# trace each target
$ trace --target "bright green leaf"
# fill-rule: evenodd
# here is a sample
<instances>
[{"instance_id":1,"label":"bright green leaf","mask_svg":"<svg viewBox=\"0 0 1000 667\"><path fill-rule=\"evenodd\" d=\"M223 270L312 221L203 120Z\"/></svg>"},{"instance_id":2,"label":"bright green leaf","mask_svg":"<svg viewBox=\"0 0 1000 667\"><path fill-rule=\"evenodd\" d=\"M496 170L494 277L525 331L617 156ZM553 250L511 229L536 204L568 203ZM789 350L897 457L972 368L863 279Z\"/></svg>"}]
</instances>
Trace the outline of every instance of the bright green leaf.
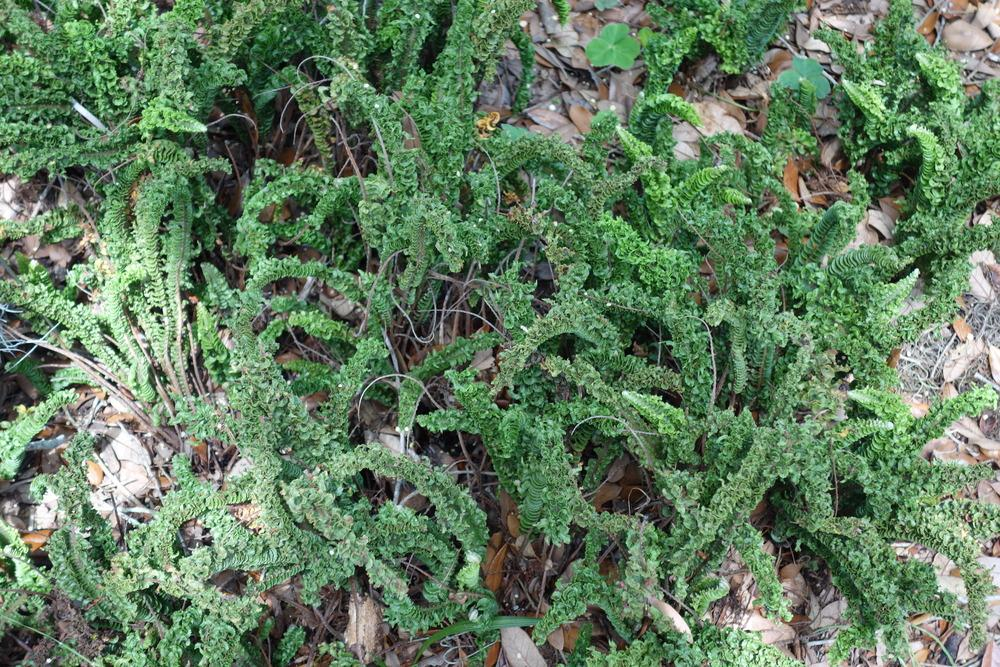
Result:
<instances>
[{"instance_id":1,"label":"bright green leaf","mask_svg":"<svg viewBox=\"0 0 1000 667\"><path fill-rule=\"evenodd\" d=\"M620 23L606 25L599 35L588 43L585 50L588 57L593 65L599 67L611 65L624 69L630 68L634 63L640 51L640 42L630 35L628 26Z\"/></svg>"},{"instance_id":2,"label":"bright green leaf","mask_svg":"<svg viewBox=\"0 0 1000 667\"><path fill-rule=\"evenodd\" d=\"M828 96L830 92L830 83L826 78L821 64L812 59L795 56L792 62L792 67L781 74L776 81L777 85L793 90L798 90L800 83L803 79L811 82L815 88L817 98L822 99Z\"/></svg>"}]
</instances>

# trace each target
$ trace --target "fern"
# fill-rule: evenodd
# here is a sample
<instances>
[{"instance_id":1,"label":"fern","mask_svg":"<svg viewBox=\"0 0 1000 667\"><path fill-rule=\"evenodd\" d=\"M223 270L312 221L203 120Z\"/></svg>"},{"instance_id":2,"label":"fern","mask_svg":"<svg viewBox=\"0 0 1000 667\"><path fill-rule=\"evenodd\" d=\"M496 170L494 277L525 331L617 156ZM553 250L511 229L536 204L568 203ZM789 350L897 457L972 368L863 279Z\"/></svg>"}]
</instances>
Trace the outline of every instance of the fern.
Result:
<instances>
[{"instance_id":1,"label":"fern","mask_svg":"<svg viewBox=\"0 0 1000 667\"><path fill-rule=\"evenodd\" d=\"M45 547L51 566L32 564L14 531L0 530L2 584L24 590L0 603L11 624L46 631L45 592L68 596L107 640L101 660L109 664L249 664L293 661L306 645L347 664L345 650L307 627L264 622L266 597L280 585L307 608L329 603L325 592L364 585L380 600L391 632L413 634L461 621L481 645L495 640L504 605L479 581L489 535L499 529L484 487L512 498L526 539L581 550L570 575L539 594L549 605L534 639L599 607L625 648L582 641L572 664L788 665L789 659L751 635L698 621L727 590L719 569L728 553L743 559L770 614L790 613L764 537L823 562L848 602L848 622L830 651L832 662L880 639L893 654L907 654L906 618L925 611L981 636L991 584L978 566L979 540L1000 533L1000 512L960 496L988 470L926 461L919 453L955 419L994 406L992 391L972 390L916 419L893 390L899 380L885 360L907 338L950 317L967 280L969 251L998 248L997 226L968 226L970 211L1000 191L998 86L967 98L954 65L913 31L910 3L897 0L864 53L824 32L846 73L836 94L849 159L848 192L823 211L797 205L780 181L787 160L814 154L815 89L773 90L763 136L706 135L695 160L673 155L672 123L700 121L692 104L666 91L684 59L710 46L730 73L751 66L783 27L793 2L688 0L647 6L655 25L644 46L650 76L626 129L612 113L598 114L579 148L550 137L477 131L476 94L512 33L525 61L532 45L515 26L528 0L340 3L306 9L290 2L179 0L171 5L54 3L42 26L30 2L0 8L0 79L17 102L0 111L0 171L85 175L100 195L87 205L5 225L2 238L65 239L94 223L86 255L64 271L17 257L0 282L0 300L21 310L22 323L75 365L48 378L30 356L15 365L46 398L4 432L3 473L14 477L26 444L83 381L97 382L134 410L163 451L196 437L220 460L246 460L243 472L208 481L202 463L178 454L169 462L172 484L150 517L119 537L92 506L84 468L96 441L81 432L63 454L67 464L34 484L58 497L61 525ZM891 193L903 202L892 245L850 246L872 199ZM960 565L968 602L940 590L929 565L895 556L897 541L917 541ZM595 509L592 494L621 465L638 470L648 500L637 510L613 501ZM176 536L198 521L212 541L181 549ZM658 601L670 598L686 614L690 635L669 621ZM390 451L372 433L394 423L403 451ZM239 575L240 589L226 593L213 584L223 572ZM923 307L903 308L919 283ZM763 503L769 532L751 520Z\"/></svg>"}]
</instances>

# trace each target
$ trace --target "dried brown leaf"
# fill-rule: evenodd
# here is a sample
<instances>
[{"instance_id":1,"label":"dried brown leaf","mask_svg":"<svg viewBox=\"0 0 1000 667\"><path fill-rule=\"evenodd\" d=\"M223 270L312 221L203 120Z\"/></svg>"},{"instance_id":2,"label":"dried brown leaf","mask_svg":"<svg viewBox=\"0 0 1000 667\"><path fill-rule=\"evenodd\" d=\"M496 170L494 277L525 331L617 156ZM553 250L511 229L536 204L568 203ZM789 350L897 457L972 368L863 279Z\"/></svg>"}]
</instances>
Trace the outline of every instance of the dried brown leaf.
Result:
<instances>
[{"instance_id":1,"label":"dried brown leaf","mask_svg":"<svg viewBox=\"0 0 1000 667\"><path fill-rule=\"evenodd\" d=\"M917 28L917 32L925 36L934 34L936 30L937 22L940 17L940 13L936 11L930 11Z\"/></svg>"},{"instance_id":2,"label":"dried brown leaf","mask_svg":"<svg viewBox=\"0 0 1000 667\"><path fill-rule=\"evenodd\" d=\"M49 529L21 533L21 539L24 544L28 546L31 552L34 552L42 548L47 542L49 538L54 531Z\"/></svg>"},{"instance_id":3,"label":"dried brown leaf","mask_svg":"<svg viewBox=\"0 0 1000 667\"><path fill-rule=\"evenodd\" d=\"M710 100L695 103L694 105L703 124L702 130L707 136L726 132L731 132L739 135L743 135L743 129L738 120L728 113L726 105Z\"/></svg>"},{"instance_id":4,"label":"dried brown leaf","mask_svg":"<svg viewBox=\"0 0 1000 667\"><path fill-rule=\"evenodd\" d=\"M840 624L847 608L847 602L843 599L838 599L824 606L810 623L810 627L814 630L818 630L831 627Z\"/></svg>"},{"instance_id":5,"label":"dried brown leaf","mask_svg":"<svg viewBox=\"0 0 1000 667\"><path fill-rule=\"evenodd\" d=\"M986 31L960 18L946 25L942 33L942 38L946 46L951 50L964 52L981 50L991 47L994 41Z\"/></svg>"},{"instance_id":6,"label":"dried brown leaf","mask_svg":"<svg viewBox=\"0 0 1000 667\"><path fill-rule=\"evenodd\" d=\"M1000 14L998 11L997 3L995 2L984 2L980 4L972 21L973 25L982 29L986 29L996 22Z\"/></svg>"},{"instance_id":7,"label":"dried brown leaf","mask_svg":"<svg viewBox=\"0 0 1000 667\"><path fill-rule=\"evenodd\" d=\"M985 301L992 301L997 297L997 293L983 266L977 266L972 271L970 275L970 291L976 298Z\"/></svg>"},{"instance_id":8,"label":"dried brown leaf","mask_svg":"<svg viewBox=\"0 0 1000 667\"><path fill-rule=\"evenodd\" d=\"M114 492L124 491L135 497L139 497L155 485L151 475L151 459L147 451L135 436L123 429L119 429L112 435L111 440L101 451L99 456L107 471L114 475L118 483L114 486Z\"/></svg>"},{"instance_id":9,"label":"dried brown leaf","mask_svg":"<svg viewBox=\"0 0 1000 667\"><path fill-rule=\"evenodd\" d=\"M795 638L796 634L795 630L788 624L768 618L755 610L743 626L744 630L759 632L761 633L761 640L767 644L781 644L789 642Z\"/></svg>"},{"instance_id":10,"label":"dried brown leaf","mask_svg":"<svg viewBox=\"0 0 1000 667\"><path fill-rule=\"evenodd\" d=\"M1000 648L998 646L996 641L990 641L987 645L983 654L981 664L982 667L1000 667Z\"/></svg>"},{"instance_id":11,"label":"dried brown leaf","mask_svg":"<svg viewBox=\"0 0 1000 667\"><path fill-rule=\"evenodd\" d=\"M889 240L893 238L893 233L895 225L895 220L881 210L872 209L867 212L866 221L867 225L879 233L883 239Z\"/></svg>"},{"instance_id":12,"label":"dried brown leaf","mask_svg":"<svg viewBox=\"0 0 1000 667\"><path fill-rule=\"evenodd\" d=\"M1000 441L995 440L985 435L975 421L967 417L955 423L952 427L954 433L963 437L967 440L969 444L978 447L983 451L996 452L1000 453Z\"/></svg>"},{"instance_id":13,"label":"dried brown leaf","mask_svg":"<svg viewBox=\"0 0 1000 667\"><path fill-rule=\"evenodd\" d=\"M508 663L513 667L548 667L546 662L530 637L523 629L515 627L500 629L502 651Z\"/></svg>"},{"instance_id":14,"label":"dried brown leaf","mask_svg":"<svg viewBox=\"0 0 1000 667\"><path fill-rule=\"evenodd\" d=\"M560 113L554 108L544 107L537 107L527 111L527 115L534 121L547 129L554 130L570 122L564 115Z\"/></svg>"},{"instance_id":15,"label":"dried brown leaf","mask_svg":"<svg viewBox=\"0 0 1000 667\"><path fill-rule=\"evenodd\" d=\"M569 106L568 112L571 120L576 127L582 134L590 131L593 114L584 107L580 105L573 104Z\"/></svg>"},{"instance_id":16,"label":"dried brown leaf","mask_svg":"<svg viewBox=\"0 0 1000 667\"><path fill-rule=\"evenodd\" d=\"M499 591L503 578L504 565L508 552L508 545L503 541L502 533L496 532L491 536L487 548L486 556L482 563L484 585L495 594Z\"/></svg>"},{"instance_id":17,"label":"dried brown leaf","mask_svg":"<svg viewBox=\"0 0 1000 667\"><path fill-rule=\"evenodd\" d=\"M673 626L678 632L687 636L689 640L692 638L692 633L687 623L676 609L664 601L652 595L647 595L647 603L659 611Z\"/></svg>"},{"instance_id":18,"label":"dried brown leaf","mask_svg":"<svg viewBox=\"0 0 1000 667\"><path fill-rule=\"evenodd\" d=\"M87 471L86 475L89 483L94 486L100 486L104 478L105 474L101 466L91 459L87 459L86 462Z\"/></svg>"},{"instance_id":19,"label":"dried brown leaf","mask_svg":"<svg viewBox=\"0 0 1000 667\"><path fill-rule=\"evenodd\" d=\"M968 339L953 350L943 365L942 375L945 382L953 382L963 376L975 362L979 360L986 351L986 343L970 335Z\"/></svg>"},{"instance_id":20,"label":"dried brown leaf","mask_svg":"<svg viewBox=\"0 0 1000 667\"><path fill-rule=\"evenodd\" d=\"M809 592L808 586L801 572L802 565L793 563L786 565L780 569L779 574L783 589L794 607L806 602Z\"/></svg>"},{"instance_id":21,"label":"dried brown leaf","mask_svg":"<svg viewBox=\"0 0 1000 667\"><path fill-rule=\"evenodd\" d=\"M1000 383L1000 348L993 345L989 345L988 350L988 357L990 374L994 382Z\"/></svg>"},{"instance_id":22,"label":"dried brown leaf","mask_svg":"<svg viewBox=\"0 0 1000 667\"><path fill-rule=\"evenodd\" d=\"M788 191L796 201L801 201L799 190L799 172L798 167L794 159L789 158L784 168L783 175L783 184Z\"/></svg>"},{"instance_id":23,"label":"dried brown leaf","mask_svg":"<svg viewBox=\"0 0 1000 667\"><path fill-rule=\"evenodd\" d=\"M958 317L953 321L952 326L956 334L961 341L964 343L972 332L972 328L963 317Z\"/></svg>"}]
</instances>

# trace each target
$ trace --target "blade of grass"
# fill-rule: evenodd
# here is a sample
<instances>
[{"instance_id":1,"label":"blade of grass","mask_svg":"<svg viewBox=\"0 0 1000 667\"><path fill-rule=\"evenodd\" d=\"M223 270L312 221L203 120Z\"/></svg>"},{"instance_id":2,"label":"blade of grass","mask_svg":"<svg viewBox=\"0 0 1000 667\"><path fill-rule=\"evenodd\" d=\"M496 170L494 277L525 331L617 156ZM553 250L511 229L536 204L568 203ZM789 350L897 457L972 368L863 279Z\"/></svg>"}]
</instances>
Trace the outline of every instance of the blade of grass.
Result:
<instances>
[{"instance_id":1,"label":"blade of grass","mask_svg":"<svg viewBox=\"0 0 1000 667\"><path fill-rule=\"evenodd\" d=\"M423 642L417 655L420 656L434 644L448 637L475 631L484 631L515 627L529 627L535 625L541 619L532 617L508 616L498 616L485 623L478 621L467 620L458 622L439 630L430 636Z\"/></svg>"}]
</instances>

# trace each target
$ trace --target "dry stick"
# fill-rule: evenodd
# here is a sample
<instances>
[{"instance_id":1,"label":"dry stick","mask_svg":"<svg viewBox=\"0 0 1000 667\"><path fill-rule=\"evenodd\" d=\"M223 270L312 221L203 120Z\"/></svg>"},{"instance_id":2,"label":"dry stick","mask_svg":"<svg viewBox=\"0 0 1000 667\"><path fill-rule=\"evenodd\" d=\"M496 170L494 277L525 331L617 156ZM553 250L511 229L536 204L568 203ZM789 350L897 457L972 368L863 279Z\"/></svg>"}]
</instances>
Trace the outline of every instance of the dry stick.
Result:
<instances>
[{"instance_id":1,"label":"dry stick","mask_svg":"<svg viewBox=\"0 0 1000 667\"><path fill-rule=\"evenodd\" d=\"M191 362L191 367L193 370L193 380L196 386L200 399L205 400L208 393L201 371L200 366L197 362L197 355L199 350L190 321L186 322L189 346L189 355Z\"/></svg>"},{"instance_id":2,"label":"dry stick","mask_svg":"<svg viewBox=\"0 0 1000 667\"><path fill-rule=\"evenodd\" d=\"M3 329L4 334L21 340L34 343L38 347L59 354L77 365L90 378L109 393L119 398L149 432L158 434L164 441L169 442L177 440L166 436L169 432L153 425L144 409L130 397L117 387L125 385L110 370L103 366L71 351L41 340L32 339L19 332L8 325L4 324Z\"/></svg>"},{"instance_id":3,"label":"dry stick","mask_svg":"<svg viewBox=\"0 0 1000 667\"><path fill-rule=\"evenodd\" d=\"M154 360L136 326L130 324L130 328L136 343L152 370L158 367ZM161 382L159 376L154 372L152 374L157 394L166 407L172 418L174 414L173 404Z\"/></svg>"}]
</instances>

